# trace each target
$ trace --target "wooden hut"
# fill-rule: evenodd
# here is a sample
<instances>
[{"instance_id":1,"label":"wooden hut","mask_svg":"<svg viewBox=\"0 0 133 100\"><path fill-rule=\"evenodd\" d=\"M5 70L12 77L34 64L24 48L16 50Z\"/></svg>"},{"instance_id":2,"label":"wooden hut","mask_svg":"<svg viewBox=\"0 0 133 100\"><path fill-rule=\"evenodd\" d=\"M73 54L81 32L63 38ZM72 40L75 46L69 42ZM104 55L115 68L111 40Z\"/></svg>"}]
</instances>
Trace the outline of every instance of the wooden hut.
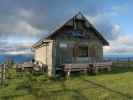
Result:
<instances>
[{"instance_id":1,"label":"wooden hut","mask_svg":"<svg viewBox=\"0 0 133 100\"><path fill-rule=\"evenodd\" d=\"M63 64L85 64L95 62L99 62L103 60L103 46L106 46L110 44L106 41L106 40L83 15L83 14L79 12L79 13L75 15L68 20L60 27L55 30L46 37L42 39L33 45L33 47L35 51L35 61L40 62L47 65L48 69L48 75L50 76L54 76L60 68L58 67L61 66Z\"/></svg>"}]
</instances>

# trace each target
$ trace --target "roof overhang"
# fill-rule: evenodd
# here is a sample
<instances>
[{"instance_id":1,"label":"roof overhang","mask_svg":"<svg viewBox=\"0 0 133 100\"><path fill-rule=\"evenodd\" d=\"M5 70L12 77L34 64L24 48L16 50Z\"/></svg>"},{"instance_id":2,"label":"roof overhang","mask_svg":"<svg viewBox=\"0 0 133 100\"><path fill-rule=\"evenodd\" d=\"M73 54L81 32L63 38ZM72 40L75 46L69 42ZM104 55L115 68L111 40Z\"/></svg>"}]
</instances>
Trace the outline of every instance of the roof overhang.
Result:
<instances>
[{"instance_id":1,"label":"roof overhang","mask_svg":"<svg viewBox=\"0 0 133 100\"><path fill-rule=\"evenodd\" d=\"M43 41L39 41L33 45L32 44L32 48L37 48L43 45L43 44L47 44L53 41L54 40L41 40Z\"/></svg>"}]
</instances>

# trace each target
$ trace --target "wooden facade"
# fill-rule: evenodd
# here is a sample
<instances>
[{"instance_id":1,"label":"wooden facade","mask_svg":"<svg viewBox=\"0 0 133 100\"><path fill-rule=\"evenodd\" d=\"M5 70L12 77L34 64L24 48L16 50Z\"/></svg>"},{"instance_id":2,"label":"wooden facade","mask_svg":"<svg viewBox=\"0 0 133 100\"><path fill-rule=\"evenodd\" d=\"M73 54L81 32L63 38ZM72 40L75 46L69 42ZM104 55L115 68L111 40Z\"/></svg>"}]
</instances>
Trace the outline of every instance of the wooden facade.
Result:
<instances>
[{"instance_id":1,"label":"wooden facade","mask_svg":"<svg viewBox=\"0 0 133 100\"><path fill-rule=\"evenodd\" d=\"M49 35L49 36L33 45L33 47L35 50L35 61L37 61L47 65L48 67L48 75L50 76L55 75L59 65L63 64L76 63L83 64L81 63L86 63L99 62L103 60L103 46L108 45L109 45L108 43L103 37L87 20L81 13L78 13L70 19L60 27Z\"/></svg>"}]
</instances>

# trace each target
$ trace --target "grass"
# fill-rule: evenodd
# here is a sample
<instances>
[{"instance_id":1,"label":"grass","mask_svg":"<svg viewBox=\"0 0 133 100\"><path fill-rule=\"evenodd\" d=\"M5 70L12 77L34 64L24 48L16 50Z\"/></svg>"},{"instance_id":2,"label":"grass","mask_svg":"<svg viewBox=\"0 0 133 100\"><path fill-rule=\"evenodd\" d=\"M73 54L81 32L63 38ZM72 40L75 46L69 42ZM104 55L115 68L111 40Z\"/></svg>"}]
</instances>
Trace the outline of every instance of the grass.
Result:
<instances>
[{"instance_id":1,"label":"grass","mask_svg":"<svg viewBox=\"0 0 133 100\"><path fill-rule=\"evenodd\" d=\"M133 100L133 67L113 67L113 70L110 72L102 72L97 75L73 75L67 80L62 79L58 80L51 80L45 75L38 76L34 76L28 73L21 74L16 73L14 69L10 69L8 75L8 80L5 87L0 89L0 100Z\"/></svg>"}]
</instances>

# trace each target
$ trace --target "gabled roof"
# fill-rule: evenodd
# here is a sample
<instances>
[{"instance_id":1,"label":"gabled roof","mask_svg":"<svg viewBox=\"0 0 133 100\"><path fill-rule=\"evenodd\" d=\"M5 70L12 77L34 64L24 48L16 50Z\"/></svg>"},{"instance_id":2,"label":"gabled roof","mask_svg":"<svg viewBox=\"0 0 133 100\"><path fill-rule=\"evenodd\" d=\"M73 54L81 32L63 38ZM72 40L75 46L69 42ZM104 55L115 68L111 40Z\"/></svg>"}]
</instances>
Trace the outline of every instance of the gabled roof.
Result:
<instances>
[{"instance_id":1,"label":"gabled roof","mask_svg":"<svg viewBox=\"0 0 133 100\"><path fill-rule=\"evenodd\" d=\"M47 35L47 36L43 38L33 45L33 47L34 47L42 43L43 43L44 40L49 39L51 39L49 38L56 34L56 32L64 26L64 25L69 24L69 22L73 20L73 19L77 19L82 20L86 22L86 25L89 29L91 26L91 28L95 33L96 36L102 41L103 45L109 45L108 41L104 38L98 30L93 26L81 12L79 12L73 16L62 24L54 30Z\"/></svg>"}]
</instances>

